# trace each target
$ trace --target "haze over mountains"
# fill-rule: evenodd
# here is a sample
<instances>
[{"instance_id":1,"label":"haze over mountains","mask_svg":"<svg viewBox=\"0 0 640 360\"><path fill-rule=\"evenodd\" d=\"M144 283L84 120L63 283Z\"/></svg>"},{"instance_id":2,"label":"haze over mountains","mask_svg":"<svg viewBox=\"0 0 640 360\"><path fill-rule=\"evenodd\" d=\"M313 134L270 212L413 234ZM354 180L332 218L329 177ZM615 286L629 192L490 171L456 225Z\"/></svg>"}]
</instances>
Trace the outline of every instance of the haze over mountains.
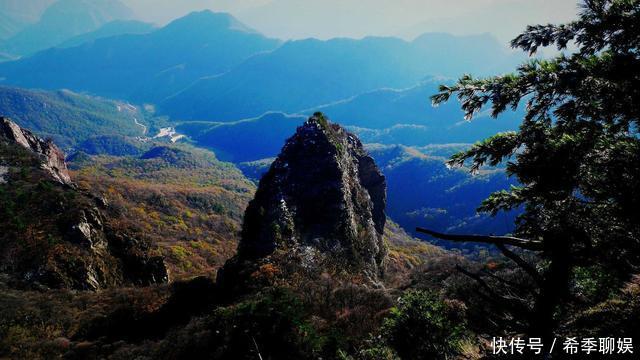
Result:
<instances>
[{"instance_id":1,"label":"haze over mountains","mask_svg":"<svg viewBox=\"0 0 640 360\"><path fill-rule=\"evenodd\" d=\"M152 24L134 20L115 20L105 24L94 31L75 36L55 46L61 48L74 47L100 39L118 35L131 34L143 34L150 33L157 28Z\"/></svg>"},{"instance_id":2,"label":"haze over mountains","mask_svg":"<svg viewBox=\"0 0 640 360\"><path fill-rule=\"evenodd\" d=\"M495 190L510 185L501 170L478 178L445 169L444 160L455 150L497 132L517 129L521 112L506 115L496 120L482 113L474 123L465 122L458 105L453 102L438 108L430 107L429 98L439 86L466 72L481 76L509 71L525 57L514 53L489 34L460 36L443 33L426 33L411 41L391 37L339 38L326 40L310 39L286 41L266 37L228 14L205 11L194 12L160 27L136 20L134 13L121 3L101 0L61 0L44 11L41 19L28 25L0 46L23 57L0 64L0 111L43 136L51 137L70 153L117 156L137 156L149 150L148 141L185 141L215 152L219 159L237 164L249 178L260 175L291 134L310 115L319 111L359 136L375 150L374 156L390 178L390 212L409 232L418 222L442 229L508 231L505 221L474 217L478 200ZM425 195L408 199L401 194L414 178L424 179L415 186L429 194L432 186L450 194L442 198ZM423 149L434 144L442 145L437 155ZM17 56L8 51L7 59ZM65 24L64 17L75 19Z\"/></svg>"},{"instance_id":3,"label":"haze over mountains","mask_svg":"<svg viewBox=\"0 0 640 360\"><path fill-rule=\"evenodd\" d=\"M244 27L228 15L202 12L192 14L148 34L134 35L130 34L105 38L76 47L61 49L51 49L15 62L2 64L2 73L8 83L21 86L52 89L65 88L119 98L124 98L148 101L160 100L203 76L220 74L253 54L275 48L280 41L265 38Z\"/></svg>"},{"instance_id":4,"label":"haze over mountains","mask_svg":"<svg viewBox=\"0 0 640 360\"><path fill-rule=\"evenodd\" d=\"M230 15L205 11L191 14L147 34L138 34L149 29L143 25L127 23L112 23L97 31L56 44L66 48L51 49L16 61L0 65L0 77L6 85L52 89L64 88L133 101L155 103L163 113L180 119L229 121L258 116L268 111L298 112L382 88L407 88L417 84L426 77L435 76L454 77L473 66L476 74L484 75L507 70L523 58L511 53L489 35L458 37L445 34L426 34L411 42L393 38L336 39L325 41L311 39L286 42L267 38L252 30Z\"/></svg>"},{"instance_id":5,"label":"haze over mountains","mask_svg":"<svg viewBox=\"0 0 640 360\"><path fill-rule=\"evenodd\" d=\"M0 4L0 40L7 39L18 32L29 24L37 22L42 14L55 0L34 0L30 1L18 0L3 0Z\"/></svg>"},{"instance_id":6,"label":"haze over mountains","mask_svg":"<svg viewBox=\"0 0 640 360\"><path fill-rule=\"evenodd\" d=\"M554 347L556 338L570 340L578 334L608 340L604 350L632 353L632 337L640 333L640 141L637 128L640 81L640 0L585 0L576 22L554 25L568 0L0 0L0 111L0 359L270 359L419 360L496 358L497 339L538 339L537 347L555 359L583 351L591 345ZM540 42L555 45L567 54L538 60L526 54ZM508 49L504 37L525 20L531 25L513 43L525 53Z\"/></svg>"},{"instance_id":7,"label":"haze over mountains","mask_svg":"<svg viewBox=\"0 0 640 360\"><path fill-rule=\"evenodd\" d=\"M71 37L95 30L106 23L118 19L131 19L135 16L132 11L118 0L61 0L54 3L44 11L38 22L28 26L7 40L2 46L6 52L17 55L27 55L55 46Z\"/></svg>"},{"instance_id":8,"label":"haze over mountains","mask_svg":"<svg viewBox=\"0 0 640 360\"><path fill-rule=\"evenodd\" d=\"M452 77L462 72L468 65L469 58L481 59L476 69L480 75L506 69L517 59L506 52L500 44L491 37L461 38L443 34L429 34L410 42L394 38L335 39L324 41L312 39L287 42L275 51L254 56L221 76L202 79L161 104L161 108L172 117L199 120L216 120L227 121L258 116L268 111L281 111L293 113L344 99L356 95L381 88L401 88L413 86L428 76L439 76ZM438 47L438 43L449 44L442 50ZM468 46L471 42L475 43L474 47Z\"/></svg>"},{"instance_id":9,"label":"haze over mountains","mask_svg":"<svg viewBox=\"0 0 640 360\"><path fill-rule=\"evenodd\" d=\"M466 35L490 32L505 44L529 23L555 23L567 21L575 16L576 2L572 0L459 0L455 1L437 0L333 0L317 1L281 0L122 0L129 6L145 21L164 24L189 12L207 9L220 12L228 12L268 36L285 39L301 39L310 38L327 39L339 37L361 38L367 36L398 36L410 40L426 32L445 32L457 35Z\"/></svg>"}]
</instances>

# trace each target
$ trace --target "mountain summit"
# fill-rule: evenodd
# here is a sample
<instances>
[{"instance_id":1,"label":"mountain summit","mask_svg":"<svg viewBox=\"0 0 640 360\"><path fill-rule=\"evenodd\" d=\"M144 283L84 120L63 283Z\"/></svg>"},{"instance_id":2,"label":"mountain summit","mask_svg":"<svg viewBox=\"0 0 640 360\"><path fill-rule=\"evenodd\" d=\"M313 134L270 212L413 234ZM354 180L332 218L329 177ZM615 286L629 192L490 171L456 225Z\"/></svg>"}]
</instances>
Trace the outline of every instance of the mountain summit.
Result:
<instances>
[{"instance_id":1,"label":"mountain summit","mask_svg":"<svg viewBox=\"0 0 640 360\"><path fill-rule=\"evenodd\" d=\"M203 11L192 13L150 33L138 34L126 34L107 37L75 47L50 49L16 61L0 65L0 76L5 84L51 89L65 88L105 96L140 102L158 102L182 90L200 78L219 75L228 71L253 55L274 49L280 45L280 40L270 39L252 31L228 14ZM35 68L39 69L38 74L33 73Z\"/></svg>"},{"instance_id":2,"label":"mountain summit","mask_svg":"<svg viewBox=\"0 0 640 360\"><path fill-rule=\"evenodd\" d=\"M383 271L387 252L382 236L385 224L386 186L385 179L358 139L338 125L329 123L322 114L317 113L296 130L296 134L287 141L280 154L262 179L256 194L246 210L241 240L236 257L228 262L219 274L219 282L223 285L242 285L248 274L254 279L268 272L267 276L305 273L314 276L324 273L353 281L376 285Z\"/></svg>"},{"instance_id":3,"label":"mountain summit","mask_svg":"<svg viewBox=\"0 0 640 360\"><path fill-rule=\"evenodd\" d=\"M57 45L75 36L96 30L106 23L116 20L134 19L135 15L128 7L118 0L59 0L46 9L38 22L28 26L7 41L3 46L5 51L14 55L30 55Z\"/></svg>"}]
</instances>

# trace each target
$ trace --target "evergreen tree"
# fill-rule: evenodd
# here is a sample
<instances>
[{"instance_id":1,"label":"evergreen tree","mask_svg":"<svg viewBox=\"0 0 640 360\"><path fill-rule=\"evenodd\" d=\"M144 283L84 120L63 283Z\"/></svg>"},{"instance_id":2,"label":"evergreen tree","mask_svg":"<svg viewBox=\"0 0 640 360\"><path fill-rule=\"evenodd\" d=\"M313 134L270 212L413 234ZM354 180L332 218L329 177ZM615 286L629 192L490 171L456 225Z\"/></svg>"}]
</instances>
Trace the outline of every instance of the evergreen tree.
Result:
<instances>
[{"instance_id":1,"label":"evergreen tree","mask_svg":"<svg viewBox=\"0 0 640 360\"><path fill-rule=\"evenodd\" d=\"M521 186L495 193L482 203L480 210L493 214L517 208L524 210L517 220L514 236L474 236L442 234L426 229L420 231L442 239L492 243L529 274L537 285L534 304L523 314L529 326L528 335L550 338L571 299L571 280L576 268L597 266L616 279L624 282L640 266L640 143L638 131L640 112L640 0L588 0L583 3L577 20L566 24L529 26L525 32L512 41L512 46L534 54L542 47L554 45L564 53L550 60L532 60L520 66L515 73L483 79L465 75L452 86L441 86L439 93L432 98L434 105L446 102L453 96L458 98L469 120L487 105L495 117L509 109L526 106L526 114L518 131L497 134L452 157L449 163L455 166L469 165L473 172L486 165L494 166L505 162L508 174L517 178ZM514 247L535 252L541 260L538 264L529 264Z\"/></svg>"}]
</instances>

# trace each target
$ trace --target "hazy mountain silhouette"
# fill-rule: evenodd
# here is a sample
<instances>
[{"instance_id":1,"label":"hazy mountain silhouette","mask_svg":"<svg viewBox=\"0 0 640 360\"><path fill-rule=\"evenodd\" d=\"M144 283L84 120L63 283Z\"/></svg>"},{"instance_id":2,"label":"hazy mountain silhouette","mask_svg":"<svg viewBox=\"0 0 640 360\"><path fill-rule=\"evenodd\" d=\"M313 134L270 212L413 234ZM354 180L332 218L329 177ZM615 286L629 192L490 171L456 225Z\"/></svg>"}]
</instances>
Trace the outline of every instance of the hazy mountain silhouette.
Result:
<instances>
[{"instance_id":1,"label":"hazy mountain silhouette","mask_svg":"<svg viewBox=\"0 0 640 360\"><path fill-rule=\"evenodd\" d=\"M14 35L28 25L37 22L40 17L47 7L51 5L56 0L31 0L27 1L23 0L2 0L0 3L0 40L4 40L9 38Z\"/></svg>"},{"instance_id":2,"label":"hazy mountain silhouette","mask_svg":"<svg viewBox=\"0 0 640 360\"><path fill-rule=\"evenodd\" d=\"M404 90L382 89L369 92L338 102L304 111L305 114L321 111L330 115L336 122L348 126L366 142L413 145L424 145L432 143L444 143L463 142L472 143L501 131L516 130L522 117L522 110L504 114L497 119L493 119L488 112L480 114L472 121L466 121L458 103L453 101L437 107L431 106L430 97L438 91L438 85L446 81L439 79L429 79L416 86Z\"/></svg>"},{"instance_id":3,"label":"hazy mountain silhouette","mask_svg":"<svg viewBox=\"0 0 640 360\"><path fill-rule=\"evenodd\" d=\"M56 46L59 47L64 48L77 46L103 38L128 34L145 34L153 31L157 28L152 24L134 20L115 20L102 26L97 30L79 35L69 39Z\"/></svg>"},{"instance_id":4,"label":"hazy mountain silhouette","mask_svg":"<svg viewBox=\"0 0 640 360\"><path fill-rule=\"evenodd\" d=\"M387 87L402 88L413 86L427 76L456 76L472 67L475 74L486 74L494 72L497 68L506 69L519 58L509 53L491 36L458 37L442 34L429 34L410 42L394 38L369 37L360 40L348 39L334 39L326 41L311 39L288 42L275 51L252 57L236 68L220 76L202 79L180 93L162 103L161 108L168 114L175 117L199 120L229 121L258 116L268 111L281 111L292 113L340 100L365 92ZM443 50L438 47L440 42L447 42L447 47Z\"/></svg>"},{"instance_id":5,"label":"hazy mountain silhouette","mask_svg":"<svg viewBox=\"0 0 640 360\"><path fill-rule=\"evenodd\" d=\"M12 63L0 65L0 73L8 84L49 89L66 88L113 97L149 101L161 99L186 86L200 77L220 74L255 53L272 49L279 45L279 41L265 38L249 29L229 15L205 11L191 14L149 34L137 35L123 35L100 39L82 46L64 49L51 49Z\"/></svg>"},{"instance_id":6,"label":"hazy mountain silhouette","mask_svg":"<svg viewBox=\"0 0 640 360\"><path fill-rule=\"evenodd\" d=\"M21 55L28 55L56 45L72 37L95 30L106 23L118 19L130 19L134 17L133 12L118 0L61 0L48 7L38 22L25 28L3 44L5 51L12 54Z\"/></svg>"}]
</instances>

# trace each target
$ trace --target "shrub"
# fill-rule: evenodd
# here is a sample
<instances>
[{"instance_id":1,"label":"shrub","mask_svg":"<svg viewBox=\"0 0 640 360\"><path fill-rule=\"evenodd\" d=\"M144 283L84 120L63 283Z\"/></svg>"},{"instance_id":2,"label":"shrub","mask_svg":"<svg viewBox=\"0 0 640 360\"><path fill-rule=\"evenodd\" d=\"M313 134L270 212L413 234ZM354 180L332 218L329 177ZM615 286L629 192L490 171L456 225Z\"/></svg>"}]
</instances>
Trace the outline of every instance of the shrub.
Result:
<instances>
[{"instance_id":1,"label":"shrub","mask_svg":"<svg viewBox=\"0 0 640 360\"><path fill-rule=\"evenodd\" d=\"M460 343L463 339L466 332L463 307L454 302L448 302L441 300L434 292L412 290L408 292L399 300L399 304L391 310L390 316L386 319L382 329L383 337L402 359L436 359L450 357L458 352Z\"/></svg>"},{"instance_id":2,"label":"shrub","mask_svg":"<svg viewBox=\"0 0 640 360\"><path fill-rule=\"evenodd\" d=\"M261 357L265 359L312 359L319 349L321 340L306 319L307 315L302 303L294 294L282 289L270 289L265 292L231 306L218 308L206 317L194 320L185 328L177 331L166 338L156 352L154 358L192 358L254 360Z\"/></svg>"}]
</instances>

